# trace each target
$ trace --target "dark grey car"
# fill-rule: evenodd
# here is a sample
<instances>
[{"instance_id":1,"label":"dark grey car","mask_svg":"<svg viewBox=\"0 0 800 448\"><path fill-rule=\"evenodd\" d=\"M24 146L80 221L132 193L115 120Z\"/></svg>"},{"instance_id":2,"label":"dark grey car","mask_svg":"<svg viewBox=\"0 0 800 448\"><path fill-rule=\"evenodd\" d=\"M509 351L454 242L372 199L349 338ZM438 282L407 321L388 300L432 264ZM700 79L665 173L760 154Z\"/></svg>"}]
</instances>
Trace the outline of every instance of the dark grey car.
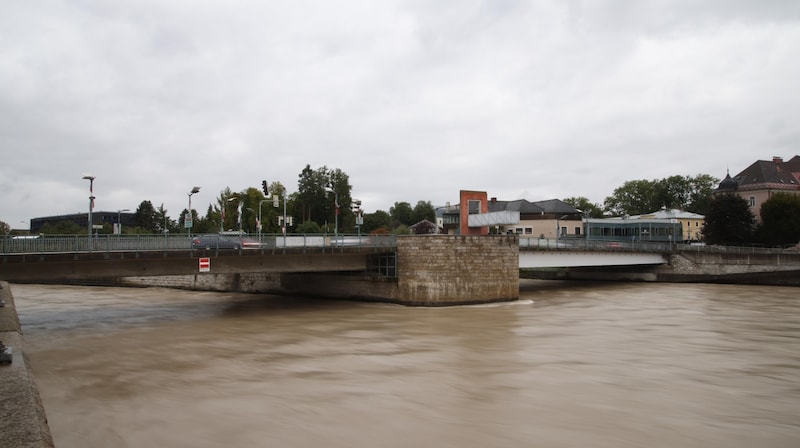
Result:
<instances>
[{"instance_id":1,"label":"dark grey car","mask_svg":"<svg viewBox=\"0 0 800 448\"><path fill-rule=\"evenodd\" d=\"M238 250L243 246L239 238L231 236L215 234L207 234L203 235L197 235L192 238L192 249L203 249L207 250L216 249L234 249Z\"/></svg>"}]
</instances>

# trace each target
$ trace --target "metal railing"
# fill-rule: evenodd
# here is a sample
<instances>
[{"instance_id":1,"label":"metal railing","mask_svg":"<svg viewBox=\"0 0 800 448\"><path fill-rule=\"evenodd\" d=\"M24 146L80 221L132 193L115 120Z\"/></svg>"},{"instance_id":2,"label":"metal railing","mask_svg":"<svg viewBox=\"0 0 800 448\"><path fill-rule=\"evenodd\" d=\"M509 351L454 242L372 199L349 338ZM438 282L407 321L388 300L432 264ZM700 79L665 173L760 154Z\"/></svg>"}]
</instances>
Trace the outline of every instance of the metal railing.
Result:
<instances>
[{"instance_id":1,"label":"metal railing","mask_svg":"<svg viewBox=\"0 0 800 448\"><path fill-rule=\"evenodd\" d=\"M664 253L683 252L745 254L800 254L800 250L796 246L788 248L771 248L756 246L725 246L661 242L633 241L588 240L583 238L564 238L556 239L519 237L520 250L562 250L585 251L598 251L607 252L611 251Z\"/></svg>"},{"instance_id":2,"label":"metal railing","mask_svg":"<svg viewBox=\"0 0 800 448\"><path fill-rule=\"evenodd\" d=\"M268 234L254 235L243 234L237 235L221 235L217 238L201 240L202 235L196 235L190 238L186 235L95 235L90 238L85 235L0 236L0 254L34 254L57 253L110 252L165 251L216 249L261 250L327 248L389 248L396 247L396 238L392 235L381 235L375 236L307 234L297 235Z\"/></svg>"}]
</instances>

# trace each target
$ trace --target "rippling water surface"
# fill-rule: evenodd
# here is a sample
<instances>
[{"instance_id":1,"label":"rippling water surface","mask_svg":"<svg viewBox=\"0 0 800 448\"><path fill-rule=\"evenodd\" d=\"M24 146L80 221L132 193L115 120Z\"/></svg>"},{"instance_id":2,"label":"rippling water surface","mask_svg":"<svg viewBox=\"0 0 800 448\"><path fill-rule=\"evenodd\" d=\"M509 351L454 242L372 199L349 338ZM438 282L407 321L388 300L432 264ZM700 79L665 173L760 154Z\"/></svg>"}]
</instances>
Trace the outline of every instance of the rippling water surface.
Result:
<instances>
[{"instance_id":1,"label":"rippling water surface","mask_svg":"<svg viewBox=\"0 0 800 448\"><path fill-rule=\"evenodd\" d=\"M599 284L522 281L520 302L447 308L412 308L393 305L256 295L169 290L21 285L12 288L25 335L26 351L38 382L57 447L424 447L798 447L800 439L800 288L715 285Z\"/></svg>"}]
</instances>

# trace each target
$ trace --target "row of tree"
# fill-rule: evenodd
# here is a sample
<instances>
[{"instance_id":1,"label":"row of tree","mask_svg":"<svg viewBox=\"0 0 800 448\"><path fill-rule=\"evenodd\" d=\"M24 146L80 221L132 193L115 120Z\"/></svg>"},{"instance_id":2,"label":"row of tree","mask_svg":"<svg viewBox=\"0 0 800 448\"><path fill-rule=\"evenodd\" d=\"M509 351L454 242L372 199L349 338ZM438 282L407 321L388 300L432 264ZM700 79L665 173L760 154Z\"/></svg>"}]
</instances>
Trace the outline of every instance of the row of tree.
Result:
<instances>
[{"instance_id":1,"label":"row of tree","mask_svg":"<svg viewBox=\"0 0 800 448\"><path fill-rule=\"evenodd\" d=\"M709 202L709 209L705 217L703 231L704 241L708 244L731 245L748 245L755 244L773 247L778 246L790 246L798 244L800 240L800 195L794 195L786 193L776 193L761 205L760 211L761 221L757 222L748 202L743 198L734 194L726 194L714 197Z\"/></svg>"},{"instance_id":2,"label":"row of tree","mask_svg":"<svg viewBox=\"0 0 800 448\"><path fill-rule=\"evenodd\" d=\"M662 208L671 208L694 212L703 215L707 213L712 193L720 180L706 174L700 174L695 176L671 176L663 179L626 181L623 185L615 189L611 195L606 198L602 206L584 197L570 197L563 201L582 211L587 217L596 218L611 216L639 215L653 212Z\"/></svg>"},{"instance_id":3,"label":"row of tree","mask_svg":"<svg viewBox=\"0 0 800 448\"><path fill-rule=\"evenodd\" d=\"M297 191L290 194L281 182L262 183L262 188L250 187L237 193L226 187L201 216L195 209L184 209L176 220L171 218L163 205L156 207L148 200L142 201L134 213L135 226L123 229L124 233L177 233L187 231L186 218L191 215L192 233L211 233L223 230L241 230L247 233L281 233L285 225L284 210L290 225L285 227L288 233L330 233L336 230L340 233L409 233L410 226L423 220L435 222L436 210L430 201L419 201L413 206L408 202L396 202L388 211L378 210L373 213L361 213L359 201L354 201L349 176L340 169L330 169L326 165L314 170L307 164L298 177ZM761 244L770 245L793 244L800 240L800 212L797 203L799 196L775 195L761 207L762 221L758 226L745 199L724 196L715 198L711 195L719 180L707 174L693 176L671 176L663 179L627 181L606 198L602 206L583 197L565 198L565 202L583 211L585 216L594 218L646 214L665 207L695 212L706 216L705 239L708 244ZM76 224L65 222L43 228L42 233L73 234L87 231ZM8 234L8 225L0 221L0 227ZM112 233L109 224L102 232Z\"/></svg>"}]
</instances>

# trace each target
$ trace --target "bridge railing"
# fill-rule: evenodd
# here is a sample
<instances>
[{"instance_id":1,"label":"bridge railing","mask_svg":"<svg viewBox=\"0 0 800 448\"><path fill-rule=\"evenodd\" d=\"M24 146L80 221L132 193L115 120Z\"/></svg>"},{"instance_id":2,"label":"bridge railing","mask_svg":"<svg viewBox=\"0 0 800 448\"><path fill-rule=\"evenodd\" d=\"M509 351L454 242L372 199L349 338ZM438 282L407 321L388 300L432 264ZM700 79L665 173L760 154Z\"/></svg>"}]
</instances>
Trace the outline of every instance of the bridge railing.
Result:
<instances>
[{"instance_id":1,"label":"bridge railing","mask_svg":"<svg viewBox=\"0 0 800 448\"><path fill-rule=\"evenodd\" d=\"M519 240L520 250L560 250L583 251L614 251L637 252L654 252L661 253L670 251L673 245L666 243L642 242L601 241L597 240L589 240L581 238L561 238L557 239L549 238L527 238L521 237Z\"/></svg>"},{"instance_id":2,"label":"bridge railing","mask_svg":"<svg viewBox=\"0 0 800 448\"><path fill-rule=\"evenodd\" d=\"M800 253L797 246L789 248L772 248L756 246L727 246L641 241L616 241L588 240L584 238L563 238L559 239L535 238L520 237L519 242L521 250L562 250L585 251L605 251L645 252L666 253L684 251L712 253L747 254L775 254Z\"/></svg>"},{"instance_id":3,"label":"bridge railing","mask_svg":"<svg viewBox=\"0 0 800 448\"><path fill-rule=\"evenodd\" d=\"M86 235L64 235L8 236L0 237L0 254L31 254L56 253L161 251L205 249L206 242L200 246L192 244L196 236L191 238L187 235L146 235L142 234L132 235L111 235L103 234L90 237ZM241 234L233 236L224 234L224 238L208 244L209 249L226 249L259 250L325 248L341 248L354 247L375 248L396 247L396 238L392 235L318 235L304 234L300 235L290 234L285 237L281 234L266 234L256 235ZM238 242L231 245L231 241Z\"/></svg>"}]
</instances>

